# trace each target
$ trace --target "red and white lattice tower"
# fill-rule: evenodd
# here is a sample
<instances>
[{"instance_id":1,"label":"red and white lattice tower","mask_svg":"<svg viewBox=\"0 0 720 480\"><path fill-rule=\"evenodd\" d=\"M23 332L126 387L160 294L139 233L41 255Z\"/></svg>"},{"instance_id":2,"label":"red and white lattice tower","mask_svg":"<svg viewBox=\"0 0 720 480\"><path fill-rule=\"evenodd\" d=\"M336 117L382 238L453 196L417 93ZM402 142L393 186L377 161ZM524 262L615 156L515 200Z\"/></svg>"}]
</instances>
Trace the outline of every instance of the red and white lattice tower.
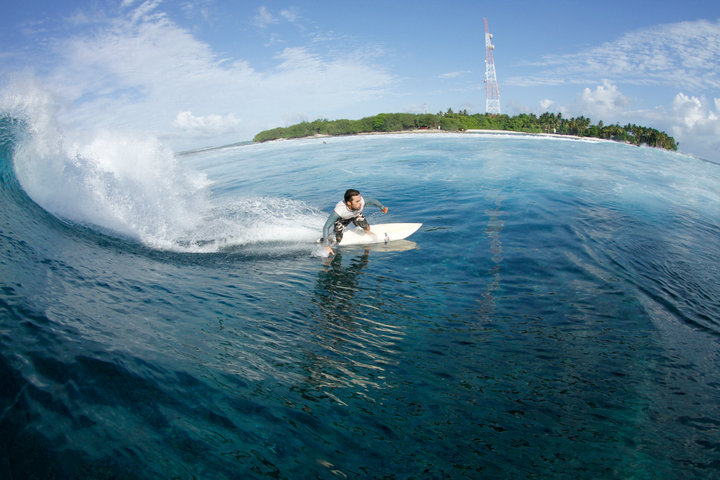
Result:
<instances>
[{"instance_id":1,"label":"red and white lattice tower","mask_svg":"<svg viewBox=\"0 0 720 480\"><path fill-rule=\"evenodd\" d=\"M491 42L493 35L489 33L487 18L484 19L485 29L486 58L485 62L486 66L485 80L486 88L486 113L491 114L501 114L499 92L493 54L494 46Z\"/></svg>"}]
</instances>

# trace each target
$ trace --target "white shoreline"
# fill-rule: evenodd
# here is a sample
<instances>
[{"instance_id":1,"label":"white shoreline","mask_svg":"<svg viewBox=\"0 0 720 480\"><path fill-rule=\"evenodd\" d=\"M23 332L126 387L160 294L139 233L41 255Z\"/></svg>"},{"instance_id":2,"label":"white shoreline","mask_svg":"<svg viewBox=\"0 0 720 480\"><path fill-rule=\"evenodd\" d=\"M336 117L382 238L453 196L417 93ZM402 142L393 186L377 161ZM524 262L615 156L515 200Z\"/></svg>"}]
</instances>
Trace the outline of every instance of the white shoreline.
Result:
<instances>
[{"instance_id":1,"label":"white shoreline","mask_svg":"<svg viewBox=\"0 0 720 480\"><path fill-rule=\"evenodd\" d=\"M431 134L462 135L466 134L473 135L494 135L523 136L538 137L552 139L558 139L573 140L595 142L602 142L623 143L629 145L633 145L628 142L621 142L614 140L595 137L582 137L574 135L527 132L522 132L506 130L480 129L470 129L462 131L449 131L437 129L415 129L413 130L408 130L384 132L359 132L354 134L340 135L318 134L303 137L291 138L281 138L258 143L264 143L280 141L299 140L303 139L338 138L358 136L378 135Z\"/></svg>"}]
</instances>

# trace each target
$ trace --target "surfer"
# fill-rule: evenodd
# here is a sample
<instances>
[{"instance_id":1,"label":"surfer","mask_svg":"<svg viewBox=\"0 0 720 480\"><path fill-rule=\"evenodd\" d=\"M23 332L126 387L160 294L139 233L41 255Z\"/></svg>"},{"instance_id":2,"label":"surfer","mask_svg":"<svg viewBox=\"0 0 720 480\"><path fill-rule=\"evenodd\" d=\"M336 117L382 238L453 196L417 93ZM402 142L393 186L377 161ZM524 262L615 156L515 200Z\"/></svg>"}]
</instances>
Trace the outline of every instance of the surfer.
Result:
<instances>
[{"instance_id":1,"label":"surfer","mask_svg":"<svg viewBox=\"0 0 720 480\"><path fill-rule=\"evenodd\" d=\"M329 216L323 228L323 240L329 254L335 254L330 245L333 238L336 244L342 240L344 231L351 222L371 234L370 227L362 212L366 205L375 205L384 213L388 213L388 207L383 206L379 201L373 198L365 198L360 195L360 192L354 189L348 189L344 195L344 201L339 201Z\"/></svg>"}]
</instances>

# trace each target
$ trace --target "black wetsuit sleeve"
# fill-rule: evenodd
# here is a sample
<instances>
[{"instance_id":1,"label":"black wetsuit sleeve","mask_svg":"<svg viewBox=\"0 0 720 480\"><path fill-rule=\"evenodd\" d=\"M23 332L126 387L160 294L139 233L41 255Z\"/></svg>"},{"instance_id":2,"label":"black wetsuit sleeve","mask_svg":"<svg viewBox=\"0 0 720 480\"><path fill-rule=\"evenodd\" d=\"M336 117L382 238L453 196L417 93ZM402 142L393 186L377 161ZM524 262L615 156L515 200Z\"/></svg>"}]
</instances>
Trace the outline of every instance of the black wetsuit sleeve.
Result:
<instances>
[{"instance_id":1,"label":"black wetsuit sleeve","mask_svg":"<svg viewBox=\"0 0 720 480\"><path fill-rule=\"evenodd\" d=\"M382 210L384 207L384 205L376 199L375 198L363 197L365 201L365 206L373 205L376 206Z\"/></svg>"},{"instance_id":2,"label":"black wetsuit sleeve","mask_svg":"<svg viewBox=\"0 0 720 480\"><path fill-rule=\"evenodd\" d=\"M335 222L341 217L333 210L329 216L323 228L323 240L325 244L329 244L329 239L333 229Z\"/></svg>"}]
</instances>

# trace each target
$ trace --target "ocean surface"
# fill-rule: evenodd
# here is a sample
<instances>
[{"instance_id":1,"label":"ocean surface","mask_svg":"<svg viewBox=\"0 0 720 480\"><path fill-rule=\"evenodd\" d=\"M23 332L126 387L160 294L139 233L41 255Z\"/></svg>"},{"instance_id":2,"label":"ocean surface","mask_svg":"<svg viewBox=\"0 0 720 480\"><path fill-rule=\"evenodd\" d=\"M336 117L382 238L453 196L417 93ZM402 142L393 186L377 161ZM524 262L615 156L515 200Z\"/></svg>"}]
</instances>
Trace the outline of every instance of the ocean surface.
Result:
<instances>
[{"instance_id":1,"label":"ocean surface","mask_svg":"<svg viewBox=\"0 0 720 480\"><path fill-rule=\"evenodd\" d=\"M174 153L156 139L110 132L74 139L40 120L4 116L0 122L0 478L175 478L179 479L322 478L438 479L443 478L719 478L720 462L720 165L670 152L606 142L503 135L445 134L386 135L310 139ZM369 223L422 222L424 227L405 241L370 247L339 248L335 258L326 258L315 243L326 217L348 187L381 200L390 210L367 209Z\"/></svg>"}]
</instances>

